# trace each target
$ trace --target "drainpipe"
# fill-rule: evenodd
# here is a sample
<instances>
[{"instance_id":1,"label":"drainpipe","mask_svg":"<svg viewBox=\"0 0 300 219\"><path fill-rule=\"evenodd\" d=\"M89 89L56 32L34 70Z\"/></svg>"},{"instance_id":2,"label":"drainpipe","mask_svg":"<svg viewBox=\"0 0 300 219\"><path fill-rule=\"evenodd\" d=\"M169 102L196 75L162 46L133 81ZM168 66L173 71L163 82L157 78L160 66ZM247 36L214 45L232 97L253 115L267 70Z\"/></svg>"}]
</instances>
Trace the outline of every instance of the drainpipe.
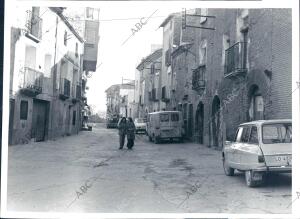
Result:
<instances>
[{"instance_id":1,"label":"drainpipe","mask_svg":"<svg viewBox=\"0 0 300 219\"><path fill-rule=\"evenodd\" d=\"M52 129L51 133L52 135L50 136L54 137L53 130L54 132L54 119L53 117L55 113L55 106L54 108L56 101L55 101L57 98L56 93L56 89L57 71L56 55L57 51L57 39L58 21L58 14L56 17L56 22L55 37L54 54L54 61L53 78L53 93L51 113L51 129Z\"/></svg>"}]
</instances>

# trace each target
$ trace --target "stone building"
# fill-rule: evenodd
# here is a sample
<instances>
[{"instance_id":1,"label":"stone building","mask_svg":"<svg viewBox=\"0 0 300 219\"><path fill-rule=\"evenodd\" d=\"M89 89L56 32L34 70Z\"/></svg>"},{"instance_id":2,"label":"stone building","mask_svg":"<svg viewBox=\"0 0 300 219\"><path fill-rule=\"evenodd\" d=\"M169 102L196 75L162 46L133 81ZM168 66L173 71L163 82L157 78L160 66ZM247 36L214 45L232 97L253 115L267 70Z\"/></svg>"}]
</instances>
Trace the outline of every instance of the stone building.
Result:
<instances>
[{"instance_id":1,"label":"stone building","mask_svg":"<svg viewBox=\"0 0 300 219\"><path fill-rule=\"evenodd\" d=\"M83 75L87 72L83 72L84 39L77 32L64 15L64 8L58 7L17 7L16 12L17 16L12 25L11 30L11 50L10 93L9 144L16 144L25 143L32 140L37 141L42 141L59 137L79 133L82 123L82 111L84 107L84 103L82 97L82 83Z\"/></svg>"},{"instance_id":2,"label":"stone building","mask_svg":"<svg viewBox=\"0 0 300 219\"><path fill-rule=\"evenodd\" d=\"M139 104L138 108L138 112L139 118L145 118L149 112L159 111L160 107L159 89L161 88L160 83L161 60L162 54L162 50L161 48L154 51L145 58L141 60L141 61L136 68L139 72L137 76L139 78L140 88L139 92L141 97L138 103Z\"/></svg>"},{"instance_id":3,"label":"stone building","mask_svg":"<svg viewBox=\"0 0 300 219\"><path fill-rule=\"evenodd\" d=\"M177 84L175 93L178 109L182 110L185 121L186 137L213 147L221 148L225 139L230 140L234 138L236 126L241 123L248 121L262 119L270 119L291 118L291 36L291 9L196 9L192 14L199 14L211 16L215 16L216 18L195 17L187 18L187 23L208 28L212 27L216 30L203 29L187 27L181 30L181 43L172 53L173 72Z\"/></svg>"},{"instance_id":4,"label":"stone building","mask_svg":"<svg viewBox=\"0 0 300 219\"><path fill-rule=\"evenodd\" d=\"M180 110L183 114L185 134L185 138L211 147L222 148L225 140L233 140L237 125L244 122L263 119L284 119L291 118L292 114L291 105L292 101L291 92L292 74L291 65L292 56L291 51L291 9L211 9L199 8L186 11L187 16L184 20L181 13L174 13L167 17L161 25L163 29L163 40L161 64L161 71L159 79L157 97L159 105L158 110ZM151 94L146 92L139 94L141 100L145 100L146 96ZM144 102L144 108L151 107L151 101ZM143 59L138 69L142 69Z\"/></svg>"}]
</instances>

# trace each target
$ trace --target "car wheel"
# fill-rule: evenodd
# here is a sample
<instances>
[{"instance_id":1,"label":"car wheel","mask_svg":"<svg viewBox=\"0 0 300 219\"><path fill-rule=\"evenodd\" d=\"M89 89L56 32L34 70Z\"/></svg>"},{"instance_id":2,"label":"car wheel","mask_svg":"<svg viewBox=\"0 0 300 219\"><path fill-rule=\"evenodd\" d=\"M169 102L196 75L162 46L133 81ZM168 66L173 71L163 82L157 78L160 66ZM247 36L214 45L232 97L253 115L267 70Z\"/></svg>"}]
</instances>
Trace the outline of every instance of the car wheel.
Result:
<instances>
[{"instance_id":1,"label":"car wheel","mask_svg":"<svg viewBox=\"0 0 300 219\"><path fill-rule=\"evenodd\" d=\"M234 174L234 169L228 166L226 162L225 157L223 159L223 166L224 172L226 176L233 176Z\"/></svg>"},{"instance_id":2,"label":"car wheel","mask_svg":"<svg viewBox=\"0 0 300 219\"><path fill-rule=\"evenodd\" d=\"M249 170L245 171L245 177L246 183L248 187L254 187L262 183L262 181L255 181L253 178L253 172L252 170Z\"/></svg>"},{"instance_id":3,"label":"car wheel","mask_svg":"<svg viewBox=\"0 0 300 219\"><path fill-rule=\"evenodd\" d=\"M160 140L159 137L155 137L154 139L154 143L157 144L161 141Z\"/></svg>"}]
</instances>

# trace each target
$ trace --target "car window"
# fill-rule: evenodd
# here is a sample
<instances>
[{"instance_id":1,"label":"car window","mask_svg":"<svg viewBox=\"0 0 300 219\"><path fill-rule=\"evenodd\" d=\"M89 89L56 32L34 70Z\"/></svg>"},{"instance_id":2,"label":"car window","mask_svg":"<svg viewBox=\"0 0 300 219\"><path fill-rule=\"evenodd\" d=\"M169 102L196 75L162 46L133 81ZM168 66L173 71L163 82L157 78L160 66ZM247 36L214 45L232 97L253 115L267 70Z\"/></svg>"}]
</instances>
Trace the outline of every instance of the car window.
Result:
<instances>
[{"instance_id":1,"label":"car window","mask_svg":"<svg viewBox=\"0 0 300 219\"><path fill-rule=\"evenodd\" d=\"M264 125L262 131L263 139L263 143L265 144L284 143L291 143L292 141L292 125L290 124L281 124L277 123L279 124L272 124Z\"/></svg>"},{"instance_id":2,"label":"car window","mask_svg":"<svg viewBox=\"0 0 300 219\"><path fill-rule=\"evenodd\" d=\"M248 142L249 137L250 133L250 127L245 127L244 126L243 131L241 139L241 142L245 142L244 143Z\"/></svg>"},{"instance_id":3,"label":"car window","mask_svg":"<svg viewBox=\"0 0 300 219\"><path fill-rule=\"evenodd\" d=\"M257 127L255 126L254 125L251 129L251 131L249 139L249 143L256 144L258 144L258 136Z\"/></svg>"},{"instance_id":4,"label":"car window","mask_svg":"<svg viewBox=\"0 0 300 219\"><path fill-rule=\"evenodd\" d=\"M171 121L179 121L179 114L177 113L172 113L171 116Z\"/></svg>"},{"instance_id":5,"label":"car window","mask_svg":"<svg viewBox=\"0 0 300 219\"><path fill-rule=\"evenodd\" d=\"M168 122L169 120L169 114L165 114L167 113L163 114L160 114L160 121L163 122Z\"/></svg>"},{"instance_id":6,"label":"car window","mask_svg":"<svg viewBox=\"0 0 300 219\"><path fill-rule=\"evenodd\" d=\"M236 142L240 142L241 140L242 133L243 131L243 127L239 127L237 131L236 137L235 140Z\"/></svg>"}]
</instances>

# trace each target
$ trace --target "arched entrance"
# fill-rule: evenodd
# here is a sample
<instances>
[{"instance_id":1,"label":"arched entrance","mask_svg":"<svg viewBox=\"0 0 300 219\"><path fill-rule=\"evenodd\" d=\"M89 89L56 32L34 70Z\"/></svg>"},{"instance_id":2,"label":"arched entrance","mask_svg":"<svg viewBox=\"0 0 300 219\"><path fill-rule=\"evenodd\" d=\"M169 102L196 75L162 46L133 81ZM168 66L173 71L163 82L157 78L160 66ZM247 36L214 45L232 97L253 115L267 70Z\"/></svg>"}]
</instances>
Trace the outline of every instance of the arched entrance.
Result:
<instances>
[{"instance_id":1,"label":"arched entrance","mask_svg":"<svg viewBox=\"0 0 300 219\"><path fill-rule=\"evenodd\" d=\"M199 102L198 106L197 106L195 122L195 131L196 141L201 144L203 144L203 140L204 126L204 104L201 102Z\"/></svg>"},{"instance_id":2,"label":"arched entrance","mask_svg":"<svg viewBox=\"0 0 300 219\"><path fill-rule=\"evenodd\" d=\"M212 146L218 147L222 145L219 145L219 141L218 139L220 131L220 100L218 96L217 95L213 98L212 107L211 123L212 125Z\"/></svg>"},{"instance_id":3,"label":"arched entrance","mask_svg":"<svg viewBox=\"0 0 300 219\"><path fill-rule=\"evenodd\" d=\"M264 100L259 87L255 84L249 88L248 97L249 104L248 113L248 120L251 121L256 120L260 120L264 119Z\"/></svg>"}]
</instances>

